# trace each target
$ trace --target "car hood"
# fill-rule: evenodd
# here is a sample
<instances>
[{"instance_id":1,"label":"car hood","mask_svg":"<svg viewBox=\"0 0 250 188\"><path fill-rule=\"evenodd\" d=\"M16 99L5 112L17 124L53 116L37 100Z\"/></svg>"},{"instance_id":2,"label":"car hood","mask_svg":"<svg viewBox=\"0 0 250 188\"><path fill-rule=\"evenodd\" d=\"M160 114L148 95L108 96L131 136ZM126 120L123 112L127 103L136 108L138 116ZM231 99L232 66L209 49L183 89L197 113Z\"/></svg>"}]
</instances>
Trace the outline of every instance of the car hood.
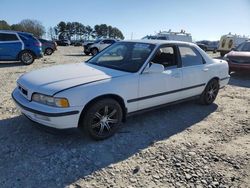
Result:
<instances>
[{"instance_id":1,"label":"car hood","mask_svg":"<svg viewBox=\"0 0 250 188\"><path fill-rule=\"evenodd\" d=\"M100 81L117 77L123 76L129 74L129 73L98 66L84 63L78 63L80 64L75 64L59 65L47 68L44 68L27 73L23 75L19 78L17 82L20 86L29 91L30 94L35 92L44 94L49 95L53 95L58 92L65 89L76 86Z\"/></svg>"},{"instance_id":2,"label":"car hood","mask_svg":"<svg viewBox=\"0 0 250 188\"><path fill-rule=\"evenodd\" d=\"M250 52L242 52L236 51L232 51L230 52L225 56L229 59L229 60L235 63L245 63L249 64L250 62Z\"/></svg>"}]
</instances>

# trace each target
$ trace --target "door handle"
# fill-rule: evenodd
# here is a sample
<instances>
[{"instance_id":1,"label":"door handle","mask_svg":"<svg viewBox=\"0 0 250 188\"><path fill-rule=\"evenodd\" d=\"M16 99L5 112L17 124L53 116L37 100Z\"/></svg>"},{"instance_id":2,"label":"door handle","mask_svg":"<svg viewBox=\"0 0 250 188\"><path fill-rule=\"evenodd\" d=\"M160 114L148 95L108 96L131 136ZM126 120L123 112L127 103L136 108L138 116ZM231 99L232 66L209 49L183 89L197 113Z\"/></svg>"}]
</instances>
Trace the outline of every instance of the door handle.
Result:
<instances>
[{"instance_id":1,"label":"door handle","mask_svg":"<svg viewBox=\"0 0 250 188\"><path fill-rule=\"evenodd\" d=\"M204 68L203 71L206 72L210 69L207 68Z\"/></svg>"}]
</instances>

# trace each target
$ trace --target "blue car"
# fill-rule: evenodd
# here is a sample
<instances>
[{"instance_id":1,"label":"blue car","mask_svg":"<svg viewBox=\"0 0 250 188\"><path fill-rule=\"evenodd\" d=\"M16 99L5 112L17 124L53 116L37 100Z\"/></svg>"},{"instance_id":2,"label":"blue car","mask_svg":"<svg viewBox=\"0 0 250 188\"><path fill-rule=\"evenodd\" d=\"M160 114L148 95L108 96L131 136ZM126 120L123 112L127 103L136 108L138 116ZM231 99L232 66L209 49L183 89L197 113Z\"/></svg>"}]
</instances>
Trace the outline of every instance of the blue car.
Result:
<instances>
[{"instance_id":1,"label":"blue car","mask_svg":"<svg viewBox=\"0 0 250 188\"><path fill-rule=\"evenodd\" d=\"M41 58L43 55L41 42L38 41L32 34L23 32L11 31L6 31L0 30L0 61L21 61L24 65L29 65L33 63L35 59Z\"/></svg>"}]
</instances>

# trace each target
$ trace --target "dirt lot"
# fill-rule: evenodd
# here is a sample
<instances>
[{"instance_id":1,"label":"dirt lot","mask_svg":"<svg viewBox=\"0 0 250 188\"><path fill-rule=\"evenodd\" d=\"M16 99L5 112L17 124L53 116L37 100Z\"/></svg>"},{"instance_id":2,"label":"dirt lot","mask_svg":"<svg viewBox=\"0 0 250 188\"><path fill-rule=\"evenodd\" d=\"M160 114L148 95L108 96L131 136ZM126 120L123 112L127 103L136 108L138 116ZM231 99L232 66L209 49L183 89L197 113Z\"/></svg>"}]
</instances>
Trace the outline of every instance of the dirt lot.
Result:
<instances>
[{"instance_id":1,"label":"dirt lot","mask_svg":"<svg viewBox=\"0 0 250 188\"><path fill-rule=\"evenodd\" d=\"M85 187L158 187L198 187L218 187L222 188L233 187L240 187L245 188L250 187L250 83L250 75L232 74L229 85L220 91L218 98L212 106L202 106L192 101L168 107L129 118L117 134L108 140L97 142L86 137L77 131L70 134L51 134L39 129L17 111L11 99L11 93L15 86L16 79L25 72L47 66L68 63L78 63L88 58L82 54L80 47L60 47L58 51L51 56L46 56L42 59L29 66L23 66L18 63L8 62L0 62L0 171L0 187Z\"/></svg>"}]
</instances>

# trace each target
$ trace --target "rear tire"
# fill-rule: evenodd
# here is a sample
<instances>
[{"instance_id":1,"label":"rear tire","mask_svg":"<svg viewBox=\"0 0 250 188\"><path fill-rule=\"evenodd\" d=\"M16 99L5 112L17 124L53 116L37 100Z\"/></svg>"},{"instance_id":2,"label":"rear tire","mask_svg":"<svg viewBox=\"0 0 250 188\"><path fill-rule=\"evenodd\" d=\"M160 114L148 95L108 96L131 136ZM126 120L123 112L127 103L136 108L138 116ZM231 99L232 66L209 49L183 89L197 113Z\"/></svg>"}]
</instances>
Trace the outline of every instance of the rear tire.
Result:
<instances>
[{"instance_id":1,"label":"rear tire","mask_svg":"<svg viewBox=\"0 0 250 188\"><path fill-rule=\"evenodd\" d=\"M28 51L23 51L19 56L20 61L25 65L29 65L33 63L35 59L34 55L32 55L34 54Z\"/></svg>"},{"instance_id":2,"label":"rear tire","mask_svg":"<svg viewBox=\"0 0 250 188\"><path fill-rule=\"evenodd\" d=\"M122 109L120 105L117 101L112 99L106 98L107 99L102 99L96 102L88 108L81 121L81 123L80 128L86 132L94 139L97 140L102 140L110 137L116 133L119 128L122 121L122 115L123 117Z\"/></svg>"},{"instance_id":3,"label":"rear tire","mask_svg":"<svg viewBox=\"0 0 250 188\"><path fill-rule=\"evenodd\" d=\"M52 55L54 51L52 50L54 49L48 48L45 49L45 54L48 55Z\"/></svg>"},{"instance_id":4,"label":"rear tire","mask_svg":"<svg viewBox=\"0 0 250 188\"><path fill-rule=\"evenodd\" d=\"M209 82L206 87L201 96L200 99L201 104L208 105L212 104L216 98L219 91L219 84L217 80L215 79L214 79L210 81Z\"/></svg>"},{"instance_id":5,"label":"rear tire","mask_svg":"<svg viewBox=\"0 0 250 188\"><path fill-rule=\"evenodd\" d=\"M226 53L224 52L220 52L220 56L223 57L224 57Z\"/></svg>"}]
</instances>

